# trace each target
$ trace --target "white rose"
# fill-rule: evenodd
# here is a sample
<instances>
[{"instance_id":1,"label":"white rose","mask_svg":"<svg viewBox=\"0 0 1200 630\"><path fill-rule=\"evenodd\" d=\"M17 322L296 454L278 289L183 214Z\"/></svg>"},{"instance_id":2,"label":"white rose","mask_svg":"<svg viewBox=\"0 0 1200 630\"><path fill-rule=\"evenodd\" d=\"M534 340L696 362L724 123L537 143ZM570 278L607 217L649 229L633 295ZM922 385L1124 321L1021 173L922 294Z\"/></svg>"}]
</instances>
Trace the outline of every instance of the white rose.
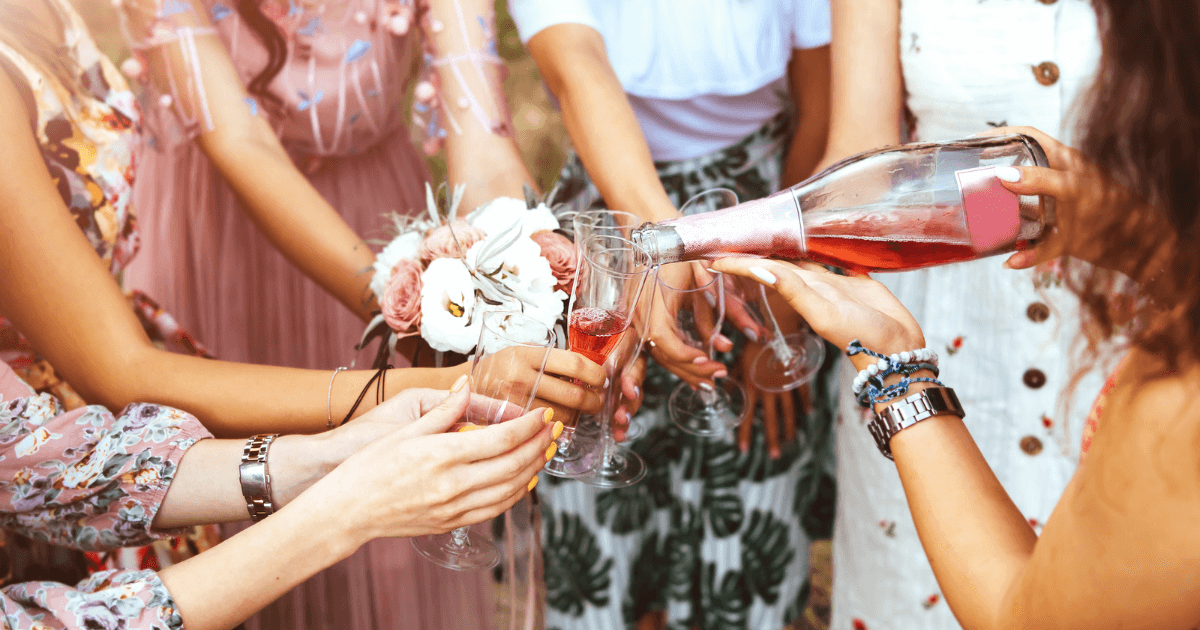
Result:
<instances>
[{"instance_id":1,"label":"white rose","mask_svg":"<svg viewBox=\"0 0 1200 630\"><path fill-rule=\"evenodd\" d=\"M524 304L512 304L504 310L520 310L552 330L562 312L566 294L555 290L557 283L548 261L540 255L540 247L529 238L522 238L515 242L497 258L487 262L484 268L475 267L480 271L499 281ZM471 247L467 253L468 264L476 265L479 253L490 241L491 237Z\"/></svg>"},{"instance_id":2,"label":"white rose","mask_svg":"<svg viewBox=\"0 0 1200 630\"><path fill-rule=\"evenodd\" d=\"M477 302L472 277L461 259L440 258L432 261L422 274L421 309L422 314L421 335L435 350L456 352L464 354L470 353L478 341L480 313L476 313Z\"/></svg>"},{"instance_id":3,"label":"white rose","mask_svg":"<svg viewBox=\"0 0 1200 630\"><path fill-rule=\"evenodd\" d=\"M423 239L423 232L417 228L398 236L394 239L376 256L376 260L373 266L374 274L369 287L376 296L382 296L385 290L393 268L402 259L418 260L419 247Z\"/></svg>"},{"instance_id":4,"label":"white rose","mask_svg":"<svg viewBox=\"0 0 1200 630\"><path fill-rule=\"evenodd\" d=\"M504 197L493 200L468 215L467 221L490 235L497 235L515 224L520 224L522 235L527 237L539 230L558 230L560 225L549 208L543 203L532 209L528 209L524 200Z\"/></svg>"}]
</instances>

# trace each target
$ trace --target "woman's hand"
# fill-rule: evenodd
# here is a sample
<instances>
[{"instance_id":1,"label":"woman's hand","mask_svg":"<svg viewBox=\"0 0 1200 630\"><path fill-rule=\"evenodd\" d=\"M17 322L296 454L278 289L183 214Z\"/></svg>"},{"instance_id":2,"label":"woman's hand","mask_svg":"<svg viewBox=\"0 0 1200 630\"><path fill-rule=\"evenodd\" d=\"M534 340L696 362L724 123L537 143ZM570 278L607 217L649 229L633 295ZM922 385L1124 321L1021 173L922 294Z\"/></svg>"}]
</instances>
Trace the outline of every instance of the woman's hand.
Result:
<instances>
[{"instance_id":1,"label":"woman's hand","mask_svg":"<svg viewBox=\"0 0 1200 630\"><path fill-rule=\"evenodd\" d=\"M579 413L597 413L603 405L602 391L606 380L605 369L579 354L564 350L551 349L546 360L544 373L537 387L535 406L551 407L560 418L571 418ZM474 390L486 394L493 394L501 384L490 381L492 377L504 379L508 387L519 387L525 383L531 390L541 368L542 349L513 346L486 357L480 360L498 362L504 369L477 369L476 373L483 377L482 382L472 384ZM468 362L456 368L469 375L472 370L472 363Z\"/></svg>"},{"instance_id":2,"label":"woman's hand","mask_svg":"<svg viewBox=\"0 0 1200 630\"><path fill-rule=\"evenodd\" d=\"M643 398L643 393L641 387L644 380L647 363L645 355L639 357L631 363L621 376L621 401L614 415L614 423L613 427L614 437L617 441L625 441L632 417L640 408Z\"/></svg>"},{"instance_id":3,"label":"woman's hand","mask_svg":"<svg viewBox=\"0 0 1200 630\"><path fill-rule=\"evenodd\" d=\"M561 422L546 422L553 415L542 408L506 421L474 431L446 433L467 413L470 404L483 404L464 384L420 418L367 444L293 503L311 500L323 502L332 517L342 518L345 533L357 537L359 544L378 537L406 537L443 532L490 519L512 506L533 487L537 474L545 464L554 435L561 430Z\"/></svg>"},{"instance_id":4,"label":"woman's hand","mask_svg":"<svg viewBox=\"0 0 1200 630\"><path fill-rule=\"evenodd\" d=\"M738 360L738 375L747 394L746 406L747 412L738 431L738 443L740 450L744 453L748 451L757 419L757 406L761 404L763 411L763 429L769 456L773 459L778 459L781 455L781 432L783 442L794 440L797 435L796 397L799 396L802 412L807 415L809 411L809 389L806 384L797 391L791 390L777 393L765 391L756 386L751 375L751 367L761 351L767 346L757 342L751 342L746 344Z\"/></svg>"},{"instance_id":5,"label":"woman's hand","mask_svg":"<svg viewBox=\"0 0 1200 630\"><path fill-rule=\"evenodd\" d=\"M651 355L659 364L694 388L718 378L725 378L728 373L725 364L710 359L704 351L687 343L675 329L674 308L668 304L662 290L643 290L643 299L649 299L650 293L655 296L649 320L649 346ZM691 288L702 282L708 282L711 278L707 271L697 263L678 263L660 267L657 273L661 281L669 286L680 288ZM733 347L732 341L722 335L718 335L713 346L719 351L730 351ZM710 331L702 331L702 336L707 337ZM704 322L698 321L697 326L702 327Z\"/></svg>"},{"instance_id":6,"label":"woman's hand","mask_svg":"<svg viewBox=\"0 0 1200 630\"><path fill-rule=\"evenodd\" d=\"M1143 263L1162 251L1161 228L1153 224L1161 218L1128 191L1120 187L1075 150L1036 129L1028 127L1002 127L978 135L987 136L1020 133L1034 138L1042 147L1048 160L1048 167L1030 166L1000 169L997 173L1006 188L1020 195L1040 195L1053 198L1055 218L1047 233L1035 248L1012 254L1004 264L1011 269L1027 269L1063 256L1070 256L1103 268L1132 273L1143 268ZM1101 234L1112 232L1146 235L1145 247L1124 247L1119 251L1107 249Z\"/></svg>"},{"instance_id":7,"label":"woman's hand","mask_svg":"<svg viewBox=\"0 0 1200 630\"><path fill-rule=\"evenodd\" d=\"M853 339L859 339L864 346L874 351L886 354L924 347L924 336L918 324L900 302L881 284L865 275L839 276L816 264L740 258L726 258L715 262L713 268L722 272L750 278L773 288L808 322L815 332L839 348L845 348ZM871 358L861 354L855 357L857 364Z\"/></svg>"}]
</instances>

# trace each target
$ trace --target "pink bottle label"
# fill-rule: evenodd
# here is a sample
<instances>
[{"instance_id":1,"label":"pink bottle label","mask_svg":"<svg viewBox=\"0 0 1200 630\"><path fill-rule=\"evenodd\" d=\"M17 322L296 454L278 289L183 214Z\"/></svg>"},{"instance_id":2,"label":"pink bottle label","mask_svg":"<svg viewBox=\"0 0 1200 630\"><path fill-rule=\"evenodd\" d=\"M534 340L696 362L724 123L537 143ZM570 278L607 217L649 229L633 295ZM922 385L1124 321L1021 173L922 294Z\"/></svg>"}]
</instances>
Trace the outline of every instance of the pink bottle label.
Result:
<instances>
[{"instance_id":1,"label":"pink bottle label","mask_svg":"<svg viewBox=\"0 0 1200 630\"><path fill-rule=\"evenodd\" d=\"M1019 200L1016 194L1004 187L994 172L994 166L956 171L955 175L957 180L972 246L975 251L983 253L1005 248L1015 243L1020 229Z\"/></svg>"}]
</instances>

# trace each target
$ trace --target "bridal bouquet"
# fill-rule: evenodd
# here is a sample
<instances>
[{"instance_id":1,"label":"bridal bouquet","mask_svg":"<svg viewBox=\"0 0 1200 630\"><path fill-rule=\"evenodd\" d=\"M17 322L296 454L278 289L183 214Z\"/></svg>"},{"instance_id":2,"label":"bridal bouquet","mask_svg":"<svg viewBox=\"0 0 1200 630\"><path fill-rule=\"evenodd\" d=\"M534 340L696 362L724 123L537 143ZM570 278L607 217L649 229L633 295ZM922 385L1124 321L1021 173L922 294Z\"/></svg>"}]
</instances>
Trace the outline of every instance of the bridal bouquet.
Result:
<instances>
[{"instance_id":1,"label":"bridal bouquet","mask_svg":"<svg viewBox=\"0 0 1200 630\"><path fill-rule=\"evenodd\" d=\"M576 262L573 243L558 232L560 224L551 208L527 191L526 200L499 197L460 219L457 215L465 187L455 187L444 213L440 211L432 189L426 184L428 217L392 216L396 235L377 256L371 286L382 310L368 325L359 348L381 336L380 359L390 355L400 339L418 335L437 351L471 354L478 339L483 315L492 311L520 311L554 330L559 322L575 275Z\"/></svg>"}]
</instances>

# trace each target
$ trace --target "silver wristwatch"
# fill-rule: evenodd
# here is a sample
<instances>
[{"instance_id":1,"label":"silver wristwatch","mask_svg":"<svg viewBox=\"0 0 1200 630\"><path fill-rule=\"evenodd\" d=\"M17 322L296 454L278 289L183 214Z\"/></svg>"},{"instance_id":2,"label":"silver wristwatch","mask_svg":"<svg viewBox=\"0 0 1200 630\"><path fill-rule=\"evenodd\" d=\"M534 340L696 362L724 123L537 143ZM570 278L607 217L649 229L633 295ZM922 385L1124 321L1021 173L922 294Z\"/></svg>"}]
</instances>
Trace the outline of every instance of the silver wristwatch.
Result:
<instances>
[{"instance_id":1,"label":"silver wristwatch","mask_svg":"<svg viewBox=\"0 0 1200 630\"><path fill-rule=\"evenodd\" d=\"M953 389L945 387L931 387L897 400L876 414L873 420L869 423L868 428L881 452L889 459L893 458L890 447L890 439L900 431L930 417L941 414L948 414L963 418L965 413Z\"/></svg>"},{"instance_id":2,"label":"silver wristwatch","mask_svg":"<svg viewBox=\"0 0 1200 630\"><path fill-rule=\"evenodd\" d=\"M267 455L271 444L278 434L257 435L249 439L245 446L239 469L242 494L247 502L247 508L252 521L257 522L273 513L274 507L271 498L271 484L267 461Z\"/></svg>"}]
</instances>

